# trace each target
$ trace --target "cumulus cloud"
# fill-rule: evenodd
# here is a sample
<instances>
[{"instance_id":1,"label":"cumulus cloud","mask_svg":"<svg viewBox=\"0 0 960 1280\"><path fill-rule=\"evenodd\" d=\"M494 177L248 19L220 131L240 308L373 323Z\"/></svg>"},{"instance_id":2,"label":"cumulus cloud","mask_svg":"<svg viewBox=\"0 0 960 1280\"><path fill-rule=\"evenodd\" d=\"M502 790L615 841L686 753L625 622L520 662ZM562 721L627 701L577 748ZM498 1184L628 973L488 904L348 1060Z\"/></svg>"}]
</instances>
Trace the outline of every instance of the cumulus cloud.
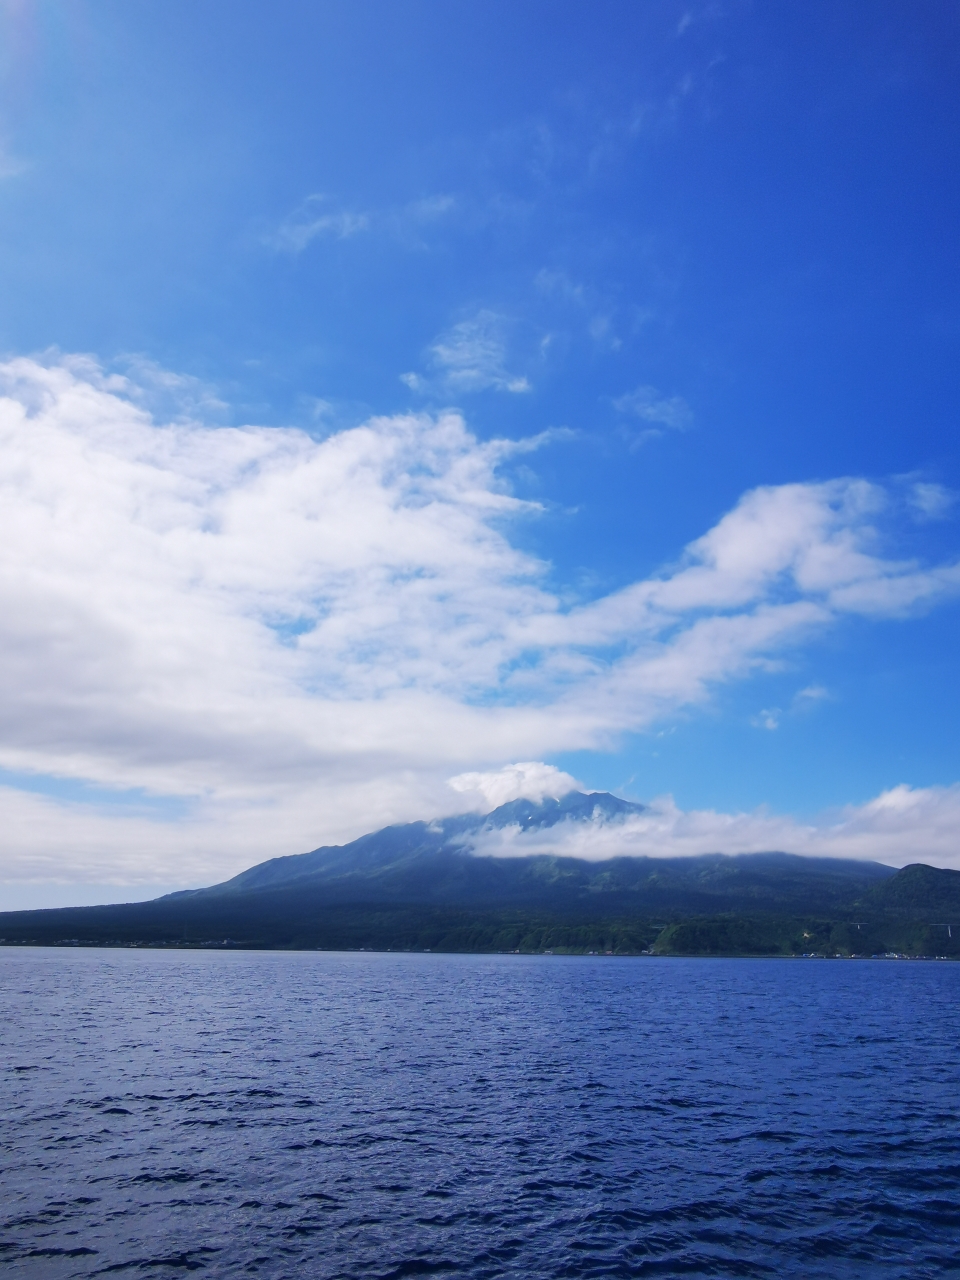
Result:
<instances>
[{"instance_id":1,"label":"cumulus cloud","mask_svg":"<svg viewBox=\"0 0 960 1280\"><path fill-rule=\"evenodd\" d=\"M494 771L469 771L450 778L447 784L466 799L475 799L477 811L487 811L514 800L524 798L539 802L548 797L558 799L581 786L575 778L553 766L540 762L519 762Z\"/></svg>"},{"instance_id":2,"label":"cumulus cloud","mask_svg":"<svg viewBox=\"0 0 960 1280\"><path fill-rule=\"evenodd\" d=\"M385 416L316 440L300 430L155 421L127 377L105 374L89 359L18 360L0 366L0 768L181 800L187 811L175 821L44 800L44 823L22 823L4 855L10 874L46 874L48 853L79 879L132 876L191 883L231 873L259 858L346 839L383 824L473 806L504 761L613 745L619 735L707 699L716 684L745 676L849 614L903 617L960 590L960 567L885 557L878 531L886 499L882 488L856 479L754 489L666 570L603 598L572 603L546 588L546 566L511 542L512 523L537 517L538 508L513 496L504 477L511 461L538 441L478 441L457 413ZM476 774L474 792L450 790L447 777ZM93 837L71 842L81 808ZM0 811L16 802L10 789L0 794Z\"/></svg>"}]
</instances>

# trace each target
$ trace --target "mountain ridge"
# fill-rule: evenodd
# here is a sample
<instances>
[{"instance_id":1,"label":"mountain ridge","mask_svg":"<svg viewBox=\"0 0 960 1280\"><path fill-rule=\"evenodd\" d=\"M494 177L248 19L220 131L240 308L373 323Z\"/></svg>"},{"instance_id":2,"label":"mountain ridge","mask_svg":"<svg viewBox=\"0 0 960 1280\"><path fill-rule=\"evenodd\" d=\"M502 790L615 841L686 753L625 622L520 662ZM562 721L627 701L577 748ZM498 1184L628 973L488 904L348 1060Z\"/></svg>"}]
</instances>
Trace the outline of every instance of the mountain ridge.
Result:
<instances>
[{"instance_id":1,"label":"mountain ridge","mask_svg":"<svg viewBox=\"0 0 960 1280\"><path fill-rule=\"evenodd\" d=\"M620 854L595 861L553 852L516 853L518 841L566 824L596 824L615 835L617 826L646 807L605 793L572 792L561 798L511 801L487 813L392 825L343 844L266 860L221 883L140 903L0 914L0 942L117 945L286 947L344 949L551 950L715 954L793 954L831 947L839 954L894 950L952 952L954 922L960 956L960 873L915 864L901 870L870 861L807 857L780 851L667 858ZM488 838L515 830L511 856L499 856Z\"/></svg>"},{"instance_id":2,"label":"mountain ridge","mask_svg":"<svg viewBox=\"0 0 960 1280\"><path fill-rule=\"evenodd\" d=\"M537 801L521 798L503 804L486 814L467 813L434 820L391 825L342 845L323 846L303 854L289 855L267 860L222 883L192 893L234 892L277 885L284 882L302 879L321 871L329 872L339 864L371 868L390 858L430 851L465 852L467 837L516 825L522 832L547 829L567 820L582 821L592 820L599 810L605 820L626 818L629 814L646 812L647 806L623 800L608 793L569 792L561 798L547 797Z\"/></svg>"}]
</instances>

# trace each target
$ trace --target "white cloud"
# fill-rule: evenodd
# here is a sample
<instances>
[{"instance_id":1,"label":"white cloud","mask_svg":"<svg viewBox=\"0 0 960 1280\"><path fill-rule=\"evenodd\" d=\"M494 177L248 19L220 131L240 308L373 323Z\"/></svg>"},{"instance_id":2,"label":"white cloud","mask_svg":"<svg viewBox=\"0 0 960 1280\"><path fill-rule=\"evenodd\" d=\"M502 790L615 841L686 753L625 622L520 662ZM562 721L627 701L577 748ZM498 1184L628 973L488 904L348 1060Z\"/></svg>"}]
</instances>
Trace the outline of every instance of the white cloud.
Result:
<instances>
[{"instance_id":1,"label":"white cloud","mask_svg":"<svg viewBox=\"0 0 960 1280\"><path fill-rule=\"evenodd\" d=\"M453 195L447 193L427 197L411 202L404 210L406 217L415 222L432 222L445 217L457 209L458 201Z\"/></svg>"},{"instance_id":2,"label":"white cloud","mask_svg":"<svg viewBox=\"0 0 960 1280\"><path fill-rule=\"evenodd\" d=\"M558 799L572 790L580 789L582 785L575 778L553 766L539 762L522 762L505 766L497 771L469 771L448 779L448 785L467 800L473 800L478 811L485 812L516 799L525 798L538 802L547 797Z\"/></svg>"},{"instance_id":3,"label":"white cloud","mask_svg":"<svg viewBox=\"0 0 960 1280\"><path fill-rule=\"evenodd\" d=\"M768 730L775 730L779 728L781 711L781 708L767 708L760 711L751 721L754 727L762 728Z\"/></svg>"},{"instance_id":4,"label":"white cloud","mask_svg":"<svg viewBox=\"0 0 960 1280\"><path fill-rule=\"evenodd\" d=\"M367 213L333 209L329 207L329 197L318 192L309 196L271 232L264 238L266 243L276 250L300 254L314 239L325 237L335 239L345 239L369 228L371 220Z\"/></svg>"},{"instance_id":5,"label":"white cloud","mask_svg":"<svg viewBox=\"0 0 960 1280\"><path fill-rule=\"evenodd\" d=\"M793 714L809 712L816 704L830 697L828 689L818 685L811 685L797 691L791 700L788 712ZM785 713L781 707L762 708L750 721L754 727L774 731L780 727L781 719Z\"/></svg>"},{"instance_id":6,"label":"white cloud","mask_svg":"<svg viewBox=\"0 0 960 1280\"><path fill-rule=\"evenodd\" d=\"M297 429L207 428L186 420L159 426L133 397L132 379L104 374L87 358L54 361L11 360L0 368L0 768L182 800L187 812L176 820L0 793L0 819L18 838L5 844L0 877L48 875L51 859L76 880L210 881L271 855L346 839L386 823L450 811L449 775L488 774L508 760L612 745L618 736L708 698L715 685L747 675L852 611L871 616L904 616L960 590L960 567L883 558L875 525L883 517L884 491L857 479L755 489L665 571L601 599L570 605L545 588L545 566L510 542L511 521L535 519L538 507L514 498L501 475L509 460L538 442L478 441L456 413L379 418L318 440ZM46 818L20 822L17 804L41 805Z\"/></svg>"},{"instance_id":7,"label":"white cloud","mask_svg":"<svg viewBox=\"0 0 960 1280\"><path fill-rule=\"evenodd\" d=\"M476 316L455 324L435 341L430 350L430 359L445 388L454 393L474 392L490 389L515 393L527 392L532 388L527 378L509 371L506 365L505 319L490 311L482 309Z\"/></svg>"},{"instance_id":8,"label":"white cloud","mask_svg":"<svg viewBox=\"0 0 960 1280\"><path fill-rule=\"evenodd\" d=\"M589 312L586 329L589 336L595 343L612 350L619 350L623 344L615 328L613 300L600 291L586 284L574 281L565 271L542 268L533 279L537 291L554 302Z\"/></svg>"},{"instance_id":9,"label":"white cloud","mask_svg":"<svg viewBox=\"0 0 960 1280\"><path fill-rule=\"evenodd\" d=\"M819 702L828 699L830 695L829 690L821 685L814 684L805 687L797 692L793 698L793 709L807 709Z\"/></svg>"},{"instance_id":10,"label":"white cloud","mask_svg":"<svg viewBox=\"0 0 960 1280\"><path fill-rule=\"evenodd\" d=\"M808 824L763 810L730 814L710 810L683 812L668 795L653 802L646 812L611 821L563 822L552 827L523 832L518 826L482 833L472 851L488 856L524 856L538 852L598 860L619 856L680 857L711 853L791 852L803 855L876 861L897 867L917 862L960 870L960 853L955 835L960 823L960 786L914 789L901 784L865 804L847 807Z\"/></svg>"},{"instance_id":11,"label":"white cloud","mask_svg":"<svg viewBox=\"0 0 960 1280\"><path fill-rule=\"evenodd\" d=\"M911 486L908 499L916 514L923 520L942 520L948 515L956 500L956 495L944 486L935 483L917 482Z\"/></svg>"},{"instance_id":12,"label":"white cloud","mask_svg":"<svg viewBox=\"0 0 960 1280\"><path fill-rule=\"evenodd\" d=\"M458 210L458 201L451 194L438 194L419 199L402 206L361 212L334 207L329 196L322 193L315 193L306 197L295 209L261 237L262 243L274 250L298 254L316 239L344 240L361 232L380 233L411 249L425 249L422 235L429 228L435 227Z\"/></svg>"},{"instance_id":13,"label":"white cloud","mask_svg":"<svg viewBox=\"0 0 960 1280\"><path fill-rule=\"evenodd\" d=\"M662 429L685 431L693 422L693 413L683 397L677 395L669 397L663 395L653 386L641 385L634 391L614 399L614 406L620 413L637 418L653 425L642 433L642 439L662 434Z\"/></svg>"},{"instance_id":14,"label":"white cloud","mask_svg":"<svg viewBox=\"0 0 960 1280\"><path fill-rule=\"evenodd\" d=\"M589 306L590 296L588 290L582 283L575 282L566 271L541 268L534 278L534 285L541 294L580 306Z\"/></svg>"},{"instance_id":15,"label":"white cloud","mask_svg":"<svg viewBox=\"0 0 960 1280\"><path fill-rule=\"evenodd\" d=\"M122 378L122 383L112 382L111 386L155 416L170 421L193 423L216 421L227 413L229 406L222 400L213 387L194 376L175 373L140 353L131 353L118 358L117 363L126 370L127 376ZM96 378L96 371L92 370L90 375Z\"/></svg>"}]
</instances>

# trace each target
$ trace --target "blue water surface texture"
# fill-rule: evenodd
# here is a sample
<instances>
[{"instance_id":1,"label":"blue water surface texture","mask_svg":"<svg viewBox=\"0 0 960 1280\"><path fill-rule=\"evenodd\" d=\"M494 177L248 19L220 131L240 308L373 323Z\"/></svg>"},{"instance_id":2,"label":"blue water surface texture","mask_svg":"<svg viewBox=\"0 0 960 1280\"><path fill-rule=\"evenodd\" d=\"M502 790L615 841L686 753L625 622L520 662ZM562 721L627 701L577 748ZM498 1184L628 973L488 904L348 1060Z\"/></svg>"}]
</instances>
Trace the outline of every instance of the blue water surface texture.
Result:
<instances>
[{"instance_id":1,"label":"blue water surface texture","mask_svg":"<svg viewBox=\"0 0 960 1280\"><path fill-rule=\"evenodd\" d=\"M0 948L3 1067L0 1262L7 1277L173 1276L195 1270L211 1277L646 1277L933 1277L960 1273L960 965L936 962L740 960L27 949Z\"/></svg>"}]
</instances>

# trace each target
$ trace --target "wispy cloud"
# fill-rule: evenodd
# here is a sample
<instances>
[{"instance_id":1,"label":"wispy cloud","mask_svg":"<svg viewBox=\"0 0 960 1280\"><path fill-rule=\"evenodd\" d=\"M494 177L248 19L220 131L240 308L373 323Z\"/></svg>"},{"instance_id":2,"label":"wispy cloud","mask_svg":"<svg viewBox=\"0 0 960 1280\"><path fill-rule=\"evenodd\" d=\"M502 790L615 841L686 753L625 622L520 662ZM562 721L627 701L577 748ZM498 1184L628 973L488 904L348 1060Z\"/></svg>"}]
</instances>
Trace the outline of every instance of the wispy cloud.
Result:
<instances>
[{"instance_id":1,"label":"wispy cloud","mask_svg":"<svg viewBox=\"0 0 960 1280\"><path fill-rule=\"evenodd\" d=\"M794 694L786 711L779 707L763 708L749 721L754 727L769 730L775 730L779 728L784 715L809 712L815 706L830 696L827 689L819 685L808 685Z\"/></svg>"},{"instance_id":2,"label":"wispy cloud","mask_svg":"<svg viewBox=\"0 0 960 1280\"><path fill-rule=\"evenodd\" d=\"M689 405L681 395L665 396L651 385L641 385L635 390L613 400L614 407L619 413L649 425L634 438L638 444L648 439L662 435L665 430L684 431L692 425L693 415Z\"/></svg>"},{"instance_id":3,"label":"wispy cloud","mask_svg":"<svg viewBox=\"0 0 960 1280\"><path fill-rule=\"evenodd\" d=\"M388 237L408 247L424 248L423 237L427 231L450 217L458 208L457 198L447 193L426 196L399 206L360 211L339 207L329 196L319 192L310 195L276 225L262 235L262 242L276 251L297 254L302 252L315 240L344 240L364 232Z\"/></svg>"},{"instance_id":4,"label":"wispy cloud","mask_svg":"<svg viewBox=\"0 0 960 1280\"><path fill-rule=\"evenodd\" d=\"M617 331L612 300L595 287L574 279L564 270L542 268L534 277L534 286L540 295L554 304L576 309L581 312L586 325L586 332L593 342L599 346L615 351L622 349L623 342Z\"/></svg>"},{"instance_id":5,"label":"wispy cloud","mask_svg":"<svg viewBox=\"0 0 960 1280\"><path fill-rule=\"evenodd\" d=\"M458 201L451 193L433 195L416 200L403 207L401 215L403 219L421 223L430 223L446 217L458 208Z\"/></svg>"},{"instance_id":6,"label":"wispy cloud","mask_svg":"<svg viewBox=\"0 0 960 1280\"><path fill-rule=\"evenodd\" d=\"M955 505L957 495L943 485L926 482L916 482L909 488L908 501L914 511L921 519L931 521L944 519L949 515Z\"/></svg>"},{"instance_id":7,"label":"wispy cloud","mask_svg":"<svg viewBox=\"0 0 960 1280\"><path fill-rule=\"evenodd\" d=\"M768 730L775 730L779 728L780 722L780 717L782 713L779 707L762 709L756 716L752 717L751 722L754 727L761 728Z\"/></svg>"},{"instance_id":8,"label":"wispy cloud","mask_svg":"<svg viewBox=\"0 0 960 1280\"><path fill-rule=\"evenodd\" d=\"M369 228L371 221L369 213L333 208L329 197L319 192L309 196L274 229L264 236L265 243L276 250L298 254L317 238L326 238L343 240Z\"/></svg>"},{"instance_id":9,"label":"wispy cloud","mask_svg":"<svg viewBox=\"0 0 960 1280\"><path fill-rule=\"evenodd\" d=\"M807 709L829 698L830 694L828 689L821 685L814 684L805 687L797 692L793 697L792 704L795 709Z\"/></svg>"},{"instance_id":10,"label":"wispy cloud","mask_svg":"<svg viewBox=\"0 0 960 1280\"><path fill-rule=\"evenodd\" d=\"M203 423L207 424L220 418L228 412L228 406L213 386L198 377L173 372L140 353L131 353L117 358L115 364L125 371L122 384L113 386L153 415L169 421Z\"/></svg>"},{"instance_id":11,"label":"wispy cloud","mask_svg":"<svg viewBox=\"0 0 960 1280\"><path fill-rule=\"evenodd\" d=\"M105 375L85 359L16 360L0 365L0 768L184 798L190 812L181 820L123 817L138 826L116 841L89 837L97 882L157 857L183 880L230 872L255 856L306 848L392 821L450 809L450 775L495 773L506 759L534 761L559 751L600 747L708 698L717 685L744 677L848 616L904 617L960 592L960 566L884 556L881 530L888 501L881 487L856 479L760 488L749 493L670 568L599 599L571 603L546 588L546 566L511 542L511 522L536 518L538 507L511 494L508 467L537 441L478 441L458 414L381 417L317 440L297 429L213 428L184 420L159 425L131 393L130 376ZM37 869L70 856L77 876L86 864L81 845L36 835ZM24 844L7 846L7 867L28 873L31 821L17 819ZM117 817L87 808L89 830L103 833ZM11 816L35 803L2 793ZM60 809L44 800L52 833Z\"/></svg>"},{"instance_id":12,"label":"wispy cloud","mask_svg":"<svg viewBox=\"0 0 960 1280\"><path fill-rule=\"evenodd\" d=\"M412 390L420 392L432 390L436 384L446 393L457 395L491 389L513 393L523 393L532 389L527 376L512 371L508 368L507 339L508 322L504 317L490 310L480 310L476 315L456 323L438 337L429 348L428 359L433 378L410 372L402 374L400 379Z\"/></svg>"}]
</instances>

